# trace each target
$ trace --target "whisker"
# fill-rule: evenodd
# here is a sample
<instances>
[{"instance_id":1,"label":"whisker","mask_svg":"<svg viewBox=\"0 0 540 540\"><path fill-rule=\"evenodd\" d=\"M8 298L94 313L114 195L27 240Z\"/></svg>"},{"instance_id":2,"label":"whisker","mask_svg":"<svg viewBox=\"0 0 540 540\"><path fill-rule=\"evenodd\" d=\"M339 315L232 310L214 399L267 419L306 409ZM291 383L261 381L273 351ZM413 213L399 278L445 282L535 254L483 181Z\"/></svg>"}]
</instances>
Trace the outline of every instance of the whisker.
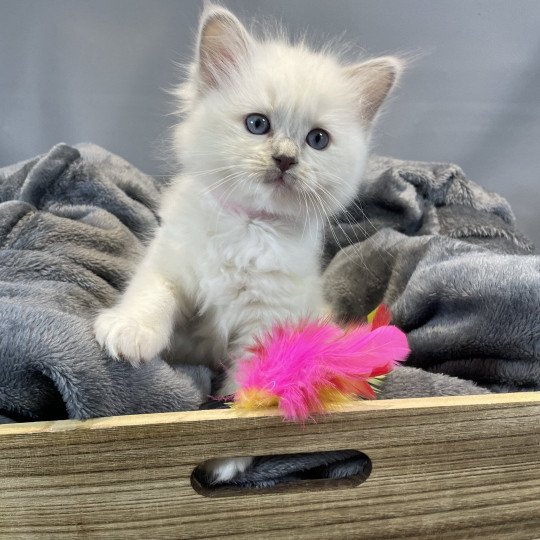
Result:
<instances>
[{"instance_id":1,"label":"whisker","mask_svg":"<svg viewBox=\"0 0 540 540\"><path fill-rule=\"evenodd\" d=\"M236 178L240 178L240 177L244 176L244 173L236 171L228 175L215 182L202 192L205 196L206 195L230 181Z\"/></svg>"},{"instance_id":2,"label":"whisker","mask_svg":"<svg viewBox=\"0 0 540 540\"><path fill-rule=\"evenodd\" d=\"M345 247L351 247L361 259L362 265L359 265L357 261L350 256L349 250L345 250L337 237L332 225L329 215L324 206L324 202L321 197L316 191L315 189L309 186L310 191L317 200L329 226L329 229L338 247L352 264L369 272L374 277L376 277L366 264L363 255L356 244L352 242L342 227L338 226L346 237L350 245Z\"/></svg>"},{"instance_id":3,"label":"whisker","mask_svg":"<svg viewBox=\"0 0 540 540\"><path fill-rule=\"evenodd\" d=\"M354 244L339 222L339 216L343 217L351 228L357 243L361 242L372 236L362 225L362 224L355 220L354 217L342 203L321 185L317 186L326 193L331 198L336 202L341 210L339 215L333 217L336 226L337 226L342 230L348 241L351 245ZM372 227L374 232L378 232L378 230L369 219L362 209L353 201L351 204L355 205ZM365 236L365 238L359 239L354 227L359 228ZM382 248L383 252L393 259L395 255L389 252L386 248Z\"/></svg>"}]
</instances>

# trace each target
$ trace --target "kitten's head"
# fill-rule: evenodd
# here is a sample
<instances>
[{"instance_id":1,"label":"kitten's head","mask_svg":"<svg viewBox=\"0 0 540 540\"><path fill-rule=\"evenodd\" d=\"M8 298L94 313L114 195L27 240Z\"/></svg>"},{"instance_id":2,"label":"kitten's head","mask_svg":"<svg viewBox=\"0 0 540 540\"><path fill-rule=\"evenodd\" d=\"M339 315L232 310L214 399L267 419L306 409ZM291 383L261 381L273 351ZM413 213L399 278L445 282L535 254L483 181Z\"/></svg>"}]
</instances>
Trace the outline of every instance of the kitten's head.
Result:
<instances>
[{"instance_id":1,"label":"kitten's head","mask_svg":"<svg viewBox=\"0 0 540 540\"><path fill-rule=\"evenodd\" d=\"M377 112L394 84L401 70L401 62L391 56L345 66L332 54L312 52L303 44L291 45L282 40L255 40L232 13L218 6L208 6L201 19L196 57L187 81L178 91L185 120L176 128L175 145L184 171L194 176L206 192L210 192L230 204L287 216L320 216L338 212L351 201L358 189L366 161L370 129Z\"/></svg>"}]
</instances>

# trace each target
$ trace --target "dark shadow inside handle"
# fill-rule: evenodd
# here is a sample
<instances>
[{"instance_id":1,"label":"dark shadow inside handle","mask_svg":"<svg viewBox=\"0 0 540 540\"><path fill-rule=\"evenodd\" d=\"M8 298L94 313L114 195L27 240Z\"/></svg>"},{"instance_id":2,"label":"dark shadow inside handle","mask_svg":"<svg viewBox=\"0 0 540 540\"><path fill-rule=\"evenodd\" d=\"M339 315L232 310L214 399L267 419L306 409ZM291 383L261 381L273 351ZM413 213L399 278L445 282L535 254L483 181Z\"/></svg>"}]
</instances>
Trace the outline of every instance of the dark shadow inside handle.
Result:
<instances>
[{"instance_id":1,"label":"dark shadow inside handle","mask_svg":"<svg viewBox=\"0 0 540 540\"><path fill-rule=\"evenodd\" d=\"M191 483L196 492L207 497L218 497L253 494L329 490L353 488L364 482L370 475L372 468L371 460L367 455L356 450L341 450L335 451L259 456L254 456L252 464L242 473L238 474L234 479L226 482L213 482L205 467L205 462L196 467L191 476Z\"/></svg>"}]
</instances>

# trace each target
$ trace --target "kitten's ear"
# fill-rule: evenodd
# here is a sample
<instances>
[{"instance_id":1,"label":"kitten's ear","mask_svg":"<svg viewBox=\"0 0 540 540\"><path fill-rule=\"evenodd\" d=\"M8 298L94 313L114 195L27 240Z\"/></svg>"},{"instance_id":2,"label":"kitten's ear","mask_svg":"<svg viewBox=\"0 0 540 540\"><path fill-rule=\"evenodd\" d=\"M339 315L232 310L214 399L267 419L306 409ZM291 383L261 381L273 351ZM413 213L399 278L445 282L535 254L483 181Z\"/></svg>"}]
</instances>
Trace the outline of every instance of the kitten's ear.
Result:
<instances>
[{"instance_id":1,"label":"kitten's ear","mask_svg":"<svg viewBox=\"0 0 540 540\"><path fill-rule=\"evenodd\" d=\"M252 38L237 18L229 11L222 7L210 4L206 6L201 18L198 41L198 71L201 84L205 87L217 87L230 76L247 57L251 46Z\"/></svg>"},{"instance_id":2,"label":"kitten's ear","mask_svg":"<svg viewBox=\"0 0 540 540\"><path fill-rule=\"evenodd\" d=\"M352 80L357 90L359 99L358 100L361 118L369 127L373 121L378 111L398 79L403 70L403 63L399 58L389 56L377 58L358 64L346 67L345 72L347 77Z\"/></svg>"}]
</instances>

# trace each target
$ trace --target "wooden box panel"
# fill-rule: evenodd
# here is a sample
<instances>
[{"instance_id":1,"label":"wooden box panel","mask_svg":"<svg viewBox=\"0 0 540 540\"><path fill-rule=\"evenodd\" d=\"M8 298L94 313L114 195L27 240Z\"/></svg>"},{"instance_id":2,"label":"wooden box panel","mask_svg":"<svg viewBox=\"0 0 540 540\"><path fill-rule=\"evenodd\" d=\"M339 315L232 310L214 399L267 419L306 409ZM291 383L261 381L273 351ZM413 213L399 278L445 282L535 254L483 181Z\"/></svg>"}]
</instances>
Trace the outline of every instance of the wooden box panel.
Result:
<instances>
[{"instance_id":1,"label":"wooden box panel","mask_svg":"<svg viewBox=\"0 0 540 540\"><path fill-rule=\"evenodd\" d=\"M273 411L242 415L226 410L140 415L87 420L0 425L0 537L5 538L236 538L458 538L540 538L540 393L525 393L362 402L303 426L285 423ZM191 474L197 463L215 457L319 451L356 448L371 457L373 469L366 482L354 488L323 490L292 490L215 498L204 497L192 489Z\"/></svg>"}]
</instances>

